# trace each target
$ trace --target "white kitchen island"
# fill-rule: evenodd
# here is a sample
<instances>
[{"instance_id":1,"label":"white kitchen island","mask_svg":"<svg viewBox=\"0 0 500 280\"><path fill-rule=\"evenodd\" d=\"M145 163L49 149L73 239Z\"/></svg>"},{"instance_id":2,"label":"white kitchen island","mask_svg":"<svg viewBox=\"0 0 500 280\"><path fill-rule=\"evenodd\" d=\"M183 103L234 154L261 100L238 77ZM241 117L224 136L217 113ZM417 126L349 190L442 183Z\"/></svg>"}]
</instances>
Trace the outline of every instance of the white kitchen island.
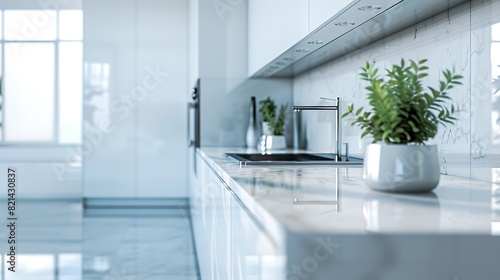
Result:
<instances>
[{"instance_id":1,"label":"white kitchen island","mask_svg":"<svg viewBox=\"0 0 500 280\"><path fill-rule=\"evenodd\" d=\"M362 181L362 168L321 165L273 165L240 167L237 161L224 155L230 152L250 152L243 149L203 148L198 150L197 177L192 186L190 201L194 233L202 279L432 279L500 279L500 208L500 185L443 175L439 185L432 193L403 195L371 191Z\"/></svg>"}]
</instances>

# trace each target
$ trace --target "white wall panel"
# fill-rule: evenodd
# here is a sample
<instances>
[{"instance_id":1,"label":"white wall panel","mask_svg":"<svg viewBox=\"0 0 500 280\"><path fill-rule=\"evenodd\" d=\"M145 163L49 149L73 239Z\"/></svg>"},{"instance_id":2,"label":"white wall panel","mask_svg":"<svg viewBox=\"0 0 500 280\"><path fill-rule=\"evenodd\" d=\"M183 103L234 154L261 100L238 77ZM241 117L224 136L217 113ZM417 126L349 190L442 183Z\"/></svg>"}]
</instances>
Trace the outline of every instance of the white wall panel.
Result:
<instances>
[{"instance_id":1,"label":"white wall panel","mask_svg":"<svg viewBox=\"0 0 500 280\"><path fill-rule=\"evenodd\" d=\"M187 86L188 67L188 5L187 1L177 0L140 0L138 4L138 58L137 85L142 86L145 91L145 99L139 102L137 110L137 195L141 197L187 197L187 146L186 141L187 129L186 94L189 90ZM144 84L147 80L148 87Z\"/></svg>"},{"instance_id":2,"label":"white wall panel","mask_svg":"<svg viewBox=\"0 0 500 280\"><path fill-rule=\"evenodd\" d=\"M186 139L186 127L187 57L188 2L180 0L128 0L124 1L112 0L99 1L91 0L85 2L85 71L86 81L84 99L87 103L84 114L85 127L98 128L102 122L106 132L102 133L102 139L85 158L84 192L86 197L187 197L186 168L187 147L185 143ZM95 130L84 135L96 135Z\"/></svg>"},{"instance_id":3,"label":"white wall panel","mask_svg":"<svg viewBox=\"0 0 500 280\"><path fill-rule=\"evenodd\" d=\"M134 197L136 193L136 147L135 128L136 120L135 109L127 101L131 91L135 84L137 63L136 29L136 0L90 0L84 2L84 65L84 138L83 145L87 144L89 148L84 156L84 197ZM112 130L105 132L99 129L100 124L107 121L111 124Z\"/></svg>"}]
</instances>

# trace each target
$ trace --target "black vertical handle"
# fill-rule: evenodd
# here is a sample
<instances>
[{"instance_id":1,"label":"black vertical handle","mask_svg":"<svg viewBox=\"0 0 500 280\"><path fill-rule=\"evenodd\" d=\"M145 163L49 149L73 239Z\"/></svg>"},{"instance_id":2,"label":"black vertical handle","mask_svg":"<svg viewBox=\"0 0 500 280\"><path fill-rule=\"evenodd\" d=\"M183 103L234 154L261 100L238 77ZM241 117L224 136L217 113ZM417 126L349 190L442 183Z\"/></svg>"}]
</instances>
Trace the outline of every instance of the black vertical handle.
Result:
<instances>
[{"instance_id":1,"label":"black vertical handle","mask_svg":"<svg viewBox=\"0 0 500 280\"><path fill-rule=\"evenodd\" d=\"M194 145L194 141L191 138L191 116L190 118L191 113L191 109L195 108L194 107L194 103L188 103L187 114L187 135L188 147L192 147Z\"/></svg>"},{"instance_id":2,"label":"black vertical handle","mask_svg":"<svg viewBox=\"0 0 500 280\"><path fill-rule=\"evenodd\" d=\"M255 96L252 96L251 99L251 104L252 112L253 116L252 116L255 121L256 121L256 100Z\"/></svg>"}]
</instances>

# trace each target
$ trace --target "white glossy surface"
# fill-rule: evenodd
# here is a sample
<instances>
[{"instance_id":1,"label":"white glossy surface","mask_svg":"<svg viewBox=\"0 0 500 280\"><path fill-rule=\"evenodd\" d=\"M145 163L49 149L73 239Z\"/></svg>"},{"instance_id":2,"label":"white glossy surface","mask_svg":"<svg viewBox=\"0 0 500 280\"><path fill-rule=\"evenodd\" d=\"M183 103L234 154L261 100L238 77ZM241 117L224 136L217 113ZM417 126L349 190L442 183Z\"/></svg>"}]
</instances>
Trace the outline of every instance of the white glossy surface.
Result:
<instances>
[{"instance_id":1,"label":"white glossy surface","mask_svg":"<svg viewBox=\"0 0 500 280\"><path fill-rule=\"evenodd\" d=\"M189 0L189 57L188 55L189 63L189 77L188 84L193 85L199 77L199 62L198 64L199 56L199 51L198 47L199 41L199 19L198 15L199 11L199 0Z\"/></svg>"},{"instance_id":2,"label":"white glossy surface","mask_svg":"<svg viewBox=\"0 0 500 280\"><path fill-rule=\"evenodd\" d=\"M240 168L237 162L224 156L224 152L235 152L236 150L206 148L199 152L202 156L224 179L238 196L278 240L281 226L288 230L342 234L366 234L370 232L385 233L423 233L441 235L491 235L491 219L493 211L491 203L493 188L499 188L496 184L443 175L439 185L431 194L416 194L406 195L382 193L371 191L362 181L362 167L337 168L330 166L251 166ZM293 201L334 201L337 187L340 192L340 211L333 205L308 204L304 205L294 205ZM413 218L417 213L425 213L427 219ZM389 215L400 212L400 216Z\"/></svg>"},{"instance_id":3,"label":"white glossy surface","mask_svg":"<svg viewBox=\"0 0 500 280\"><path fill-rule=\"evenodd\" d=\"M134 197L136 172L135 167L135 157L137 141L135 137L135 113L120 102L121 94L129 94L131 89L135 86L136 70L136 59L135 36L136 30L135 21L130 20L136 16L134 0L119 1L115 0L99 1L93 0L84 2L84 94L83 125L84 133L83 146L87 145L88 152L84 156L84 197ZM104 123L107 119L113 123L114 130L110 133L99 132L98 124ZM99 134L103 140L91 142L90 139L100 139ZM113 22L109 22L109 15L113 15ZM104 128L108 128L110 124L105 124ZM115 107L124 108L118 111Z\"/></svg>"},{"instance_id":4,"label":"white glossy surface","mask_svg":"<svg viewBox=\"0 0 500 280\"><path fill-rule=\"evenodd\" d=\"M239 0L237 1L198 1L190 6L190 15L196 17L196 19L190 19L191 40L190 45L197 48L196 50L191 50L190 65L191 75L196 75L190 79L190 85L194 84L197 78L201 78L202 81L206 79L220 79L220 83L217 88L215 94L220 92L227 93L242 82L247 76L248 69L247 64L247 0ZM206 100L207 92L204 88L204 94Z\"/></svg>"},{"instance_id":5,"label":"white glossy surface","mask_svg":"<svg viewBox=\"0 0 500 280\"><path fill-rule=\"evenodd\" d=\"M85 183L84 196L89 197L187 197L187 192L186 98L189 91L187 81L188 77L188 2L175 0L161 1L149 0L145 1L131 0L123 1L107 0L84 2L85 29L84 140L84 177Z\"/></svg>"},{"instance_id":6,"label":"white glossy surface","mask_svg":"<svg viewBox=\"0 0 500 280\"><path fill-rule=\"evenodd\" d=\"M233 223L231 239L238 240L234 248L246 248L247 252L252 253L252 245L257 248L264 244L261 239L255 240L251 236L266 236L278 250L279 254L270 254L271 258L261 258L271 269L263 273L262 267L252 265L247 272L260 279L375 279L393 280L448 279L494 279L500 272L500 268L496 265L500 244L498 237L498 208L494 202L500 185L443 175L440 186L432 192L418 195L389 194L372 191L361 181L361 168L348 168L325 166L249 166L241 169L236 162L223 156L223 152L237 152L230 149L204 149L198 153L204 160L205 169L215 172L227 183L235 200L241 200L252 223L237 230L238 222ZM248 234L249 247L242 247L240 234ZM236 270L240 267L235 265L233 256L232 270ZM255 232L252 225L261 224ZM240 221L245 221L247 217L236 217ZM253 254L262 256L259 250ZM338 206L331 202L339 202Z\"/></svg>"},{"instance_id":7,"label":"white glossy surface","mask_svg":"<svg viewBox=\"0 0 500 280\"><path fill-rule=\"evenodd\" d=\"M151 74L150 68L159 69L166 75L158 78L155 88L148 89L147 96L137 107L137 121L136 125L137 149L136 169L137 173L137 197L187 197L187 148L186 141L187 127L186 94L190 92L187 82L188 62L188 51L187 47L188 33L188 5L187 1L171 0L139 0L137 4L138 21L137 30L137 69L136 80L138 84L144 84L143 80ZM155 85L153 77L150 82Z\"/></svg>"},{"instance_id":8,"label":"white glossy surface","mask_svg":"<svg viewBox=\"0 0 500 280\"><path fill-rule=\"evenodd\" d=\"M182 209L175 209L172 217L125 217L121 218L113 217L105 217L85 218L83 226L83 247L82 254L84 267L83 271L84 279L161 279L198 280L194 247L192 241L189 217L187 212L182 213Z\"/></svg>"},{"instance_id":9,"label":"white glossy surface","mask_svg":"<svg viewBox=\"0 0 500 280\"><path fill-rule=\"evenodd\" d=\"M63 279L67 280L116 279L155 279L198 280L194 248L191 237L190 220L185 208L166 210L155 210L147 215L137 215L137 210L118 210L119 215L86 216L81 200L26 200L18 201L18 217L19 225L17 237L18 270L14 273L7 272L3 264L0 279L22 280ZM0 230L1 236L7 236L7 229L4 225ZM7 211L1 211L0 218L5 220ZM4 265L6 259L0 257Z\"/></svg>"},{"instance_id":10,"label":"white glossy surface","mask_svg":"<svg viewBox=\"0 0 500 280\"><path fill-rule=\"evenodd\" d=\"M281 54L309 33L309 0L274 0L270 1L256 0L249 1L248 10L248 74L250 76Z\"/></svg>"},{"instance_id":11,"label":"white glossy surface","mask_svg":"<svg viewBox=\"0 0 500 280\"><path fill-rule=\"evenodd\" d=\"M211 245L211 253L213 262L213 266L215 269L213 279L229 279L229 275L231 274L231 260L230 255L232 247L230 241L233 237L231 219L231 197L229 193L221 190L219 192L215 192L213 198L213 204L211 222L214 230L213 233ZM214 173L210 172L210 178L209 183L212 189L221 188L221 183Z\"/></svg>"},{"instance_id":12,"label":"white glossy surface","mask_svg":"<svg viewBox=\"0 0 500 280\"><path fill-rule=\"evenodd\" d=\"M200 268L201 279L281 279L284 267L277 243L264 231L246 211L236 199L226 188L224 184L208 164L198 154L197 184L193 186L191 197L191 211L194 233Z\"/></svg>"},{"instance_id":13,"label":"white glossy surface","mask_svg":"<svg viewBox=\"0 0 500 280\"><path fill-rule=\"evenodd\" d=\"M0 148L0 169L5 170L10 167L16 168L18 173L18 187L16 193L23 199L44 199L49 198L53 199L72 198L80 199L82 196L82 165L81 158L70 156L67 155L79 147L75 145L60 146L54 145L45 146L43 145L27 147L23 145L5 145ZM0 180L7 181L7 174L5 171L0 174ZM0 198L7 198L7 192L0 192Z\"/></svg>"},{"instance_id":14,"label":"white glossy surface","mask_svg":"<svg viewBox=\"0 0 500 280\"><path fill-rule=\"evenodd\" d=\"M338 0L334 1L326 0L309 0L309 32L313 31L327 20L334 15L348 4L352 2L351 0Z\"/></svg>"},{"instance_id":15,"label":"white glossy surface","mask_svg":"<svg viewBox=\"0 0 500 280\"><path fill-rule=\"evenodd\" d=\"M244 93L240 94L228 94L226 86L226 79L218 79L201 79L201 96L200 98L201 114L200 118L201 122L201 146L216 147L226 146L239 147L245 147L245 138L249 117L249 109L251 96L256 96L257 111L259 107L258 102L272 95L277 104L292 104L291 100L292 89L290 80L283 79L263 80L259 85ZM289 110L286 117L286 123L285 128L288 144L291 147L293 121L291 109ZM257 120L259 124L262 120L262 114L257 112Z\"/></svg>"},{"instance_id":16,"label":"white glossy surface","mask_svg":"<svg viewBox=\"0 0 500 280\"><path fill-rule=\"evenodd\" d=\"M254 2L266 5L269 10L275 8L274 1L265 2L240 0L242 1L194 1L190 3L190 16L195 18L190 18L190 29L191 35L189 44L192 48L190 52L190 86L194 84L196 78L200 78L201 88L200 97L201 119L201 146L231 146L236 147L245 145L245 138L249 117L249 105L251 96L256 96L257 102L269 96L274 96L278 104L291 103L292 88L290 79L258 80L248 88L243 88L236 87L247 78L248 69L247 64L253 61L248 61L247 52L247 35L251 27L247 23L247 11ZM287 133L291 132L292 125L288 125ZM267 32L260 36L273 36ZM260 23L265 25L265 21L261 18ZM190 91L186 93L191 101ZM291 112L287 117L291 120ZM258 113L258 122L261 118ZM274 28L269 24L270 29Z\"/></svg>"},{"instance_id":17,"label":"white glossy surface","mask_svg":"<svg viewBox=\"0 0 500 280\"><path fill-rule=\"evenodd\" d=\"M282 53L299 41L304 37L310 32L309 23L310 19L309 10L310 4L310 0L281 0L281 7L283 15L282 32L283 36L281 44L280 51L278 55ZM333 15L334 13L330 14Z\"/></svg>"},{"instance_id":18,"label":"white glossy surface","mask_svg":"<svg viewBox=\"0 0 500 280\"><path fill-rule=\"evenodd\" d=\"M324 0L275 0L269 1L253 0L249 1L248 10L248 72L249 76L254 74L268 63L279 56L321 25L354 0L338 0L334 1Z\"/></svg>"},{"instance_id":19,"label":"white glossy surface","mask_svg":"<svg viewBox=\"0 0 500 280\"><path fill-rule=\"evenodd\" d=\"M255 223L250 216L238 203L231 195L231 230L231 252L230 256L231 264L231 273L232 279L282 279L284 264L284 257L279 254L275 245L269 238Z\"/></svg>"},{"instance_id":20,"label":"white glossy surface","mask_svg":"<svg viewBox=\"0 0 500 280\"><path fill-rule=\"evenodd\" d=\"M262 67L280 54L283 50L282 43L284 30L283 29L283 8L284 0L274 0L270 1L262 0L254 0L248 2L248 74L249 77Z\"/></svg>"}]
</instances>

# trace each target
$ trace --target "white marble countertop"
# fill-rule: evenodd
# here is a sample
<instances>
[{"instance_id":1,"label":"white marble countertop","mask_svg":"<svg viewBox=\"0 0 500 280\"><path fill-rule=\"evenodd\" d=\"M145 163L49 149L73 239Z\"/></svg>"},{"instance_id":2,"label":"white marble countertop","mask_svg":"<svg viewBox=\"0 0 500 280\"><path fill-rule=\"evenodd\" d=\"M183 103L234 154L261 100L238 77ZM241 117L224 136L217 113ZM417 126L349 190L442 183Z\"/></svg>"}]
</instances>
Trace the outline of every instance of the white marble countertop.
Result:
<instances>
[{"instance_id":1,"label":"white marble countertop","mask_svg":"<svg viewBox=\"0 0 500 280\"><path fill-rule=\"evenodd\" d=\"M424 194L401 194L383 193L370 190L362 181L362 167L345 167L322 165L256 165L240 167L237 161L224 155L231 152L251 152L250 150L229 148L203 148L198 151L201 156L220 176L258 220L276 237L283 229L291 231L348 234L381 234L484 235L500 235L500 202L494 199L500 197L500 185L450 176L442 175L439 186L432 192ZM337 190L339 197L339 205L314 203L298 205L293 201L321 201L325 203L336 200Z\"/></svg>"}]
</instances>

